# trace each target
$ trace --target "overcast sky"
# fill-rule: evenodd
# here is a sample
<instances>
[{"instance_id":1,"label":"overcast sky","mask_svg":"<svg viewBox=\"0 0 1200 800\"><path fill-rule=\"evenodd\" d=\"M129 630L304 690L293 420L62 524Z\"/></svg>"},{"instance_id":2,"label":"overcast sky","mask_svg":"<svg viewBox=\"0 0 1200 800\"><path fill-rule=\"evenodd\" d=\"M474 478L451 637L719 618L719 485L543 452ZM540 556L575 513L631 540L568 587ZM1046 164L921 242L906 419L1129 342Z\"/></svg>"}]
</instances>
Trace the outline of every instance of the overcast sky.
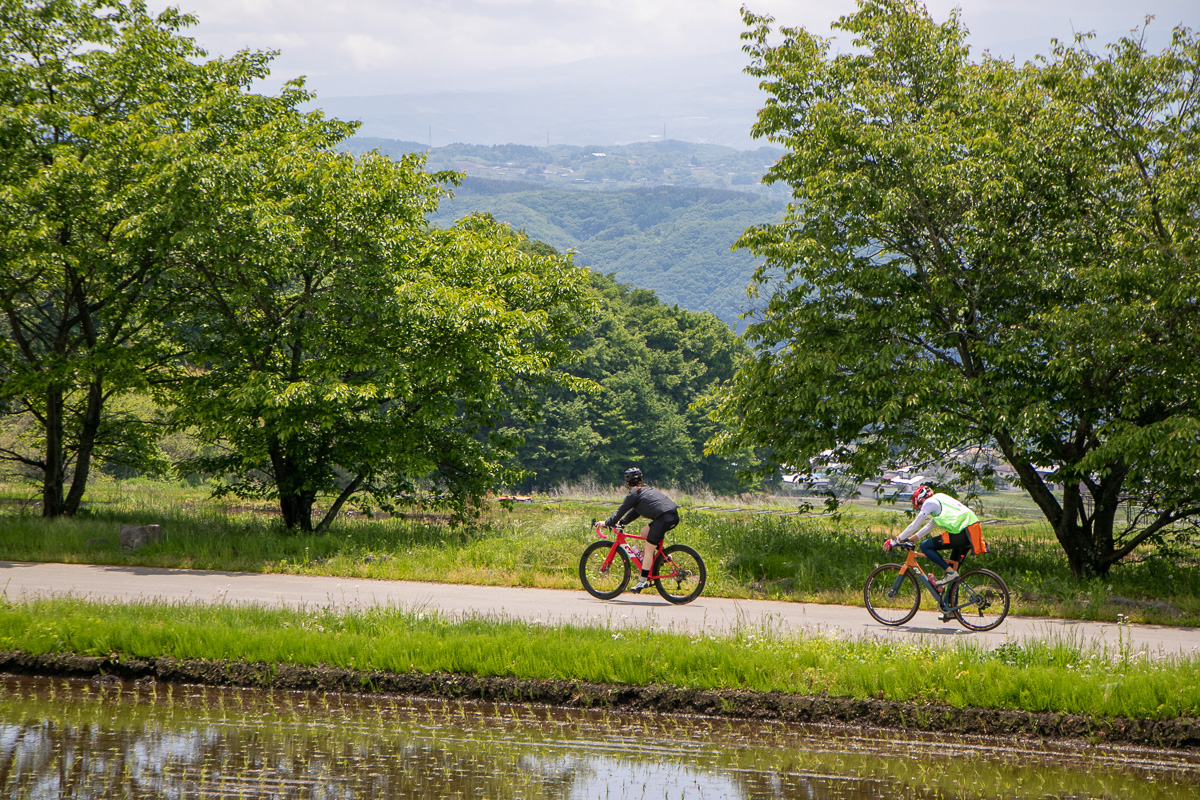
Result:
<instances>
[{"instance_id":1,"label":"overcast sky","mask_svg":"<svg viewBox=\"0 0 1200 800\"><path fill-rule=\"evenodd\" d=\"M174 4L200 18L190 32L214 56L231 54L241 48L280 50L273 68L273 83L303 75L319 97L408 93L495 88L533 68L551 74L556 68L587 60L660 61L734 52L740 48L742 0L181 0L177 3L151 0L152 9ZM926 4L936 19L944 19L952 7L960 7L974 48L1025 58L1044 50L1051 37L1069 38L1073 31L1095 30L1105 42L1139 25L1148 13L1157 17L1151 29L1165 40L1172 26L1181 23L1200 29L1200 2L1193 0L994 0L931 0ZM746 0L752 12L772 15L780 25L802 26L826 36L830 21L854 8L854 0Z\"/></svg>"}]
</instances>

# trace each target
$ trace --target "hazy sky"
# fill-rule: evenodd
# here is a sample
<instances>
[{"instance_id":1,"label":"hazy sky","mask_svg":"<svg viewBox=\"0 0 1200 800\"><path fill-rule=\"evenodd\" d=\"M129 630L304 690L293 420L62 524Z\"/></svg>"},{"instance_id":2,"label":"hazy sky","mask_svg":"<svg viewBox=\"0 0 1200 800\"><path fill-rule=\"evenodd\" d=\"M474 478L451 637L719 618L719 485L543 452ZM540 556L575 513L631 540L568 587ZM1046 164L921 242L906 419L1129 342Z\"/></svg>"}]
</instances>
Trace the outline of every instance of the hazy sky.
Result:
<instances>
[{"instance_id":1,"label":"hazy sky","mask_svg":"<svg viewBox=\"0 0 1200 800\"><path fill-rule=\"evenodd\" d=\"M586 60L682 61L710 54L736 52L740 46L742 0L180 0L176 3L151 0L152 9L174 4L200 17L190 33L214 55L229 55L241 48L281 50L273 68L273 83L305 74L310 89L325 97L494 88L532 68L552 74L555 68ZM1200 2L1193 0L994 0L930 0L927 4L935 19L944 19L952 7L960 7L974 47L1024 58L1045 50L1050 37L1069 38L1073 31L1095 30L1105 42L1139 25L1148 13L1157 17L1151 29L1165 41L1171 27L1180 23L1200 29ZM802 26L826 36L830 21L854 8L854 0L746 0L754 13L772 15L780 25Z\"/></svg>"}]
</instances>

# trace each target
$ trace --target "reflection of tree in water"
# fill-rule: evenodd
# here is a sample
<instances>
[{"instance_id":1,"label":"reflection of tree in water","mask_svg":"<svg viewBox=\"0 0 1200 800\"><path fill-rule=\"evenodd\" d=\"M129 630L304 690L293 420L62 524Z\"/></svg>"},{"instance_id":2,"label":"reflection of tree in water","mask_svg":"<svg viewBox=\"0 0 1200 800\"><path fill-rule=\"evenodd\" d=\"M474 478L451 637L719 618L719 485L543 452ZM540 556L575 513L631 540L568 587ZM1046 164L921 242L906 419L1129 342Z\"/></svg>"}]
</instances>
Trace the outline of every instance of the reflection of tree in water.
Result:
<instances>
[{"instance_id":1,"label":"reflection of tree in water","mask_svg":"<svg viewBox=\"0 0 1200 800\"><path fill-rule=\"evenodd\" d=\"M69 725L44 721L30 724L0 724L0 792L7 796L60 797L159 796L164 766L176 762L202 761L218 741L219 735L214 729L189 731L185 733L147 733L133 738L127 732L107 730L97 724Z\"/></svg>"},{"instance_id":2,"label":"reflection of tree in water","mask_svg":"<svg viewBox=\"0 0 1200 800\"><path fill-rule=\"evenodd\" d=\"M1166 800L1197 794L1196 758L1138 760L1129 767L1126 752L1117 759L1069 749L1067 756L1044 743L1006 755L992 752L995 743L965 740L956 755L947 754L945 741L921 747L904 733L882 736L696 718L559 710L529 706L439 702L352 694L123 684L0 676L0 798L190 798L194 797L301 798L544 798L566 800L597 798L784 800L863 800L882 796L918 800L969 798L1114 797Z\"/></svg>"},{"instance_id":3,"label":"reflection of tree in water","mask_svg":"<svg viewBox=\"0 0 1200 800\"><path fill-rule=\"evenodd\" d=\"M579 767L577 759L556 766L546 761L524 755L517 760L517 770L528 776L536 776L540 782L541 792L539 796L548 800L567 800L571 795L571 789L575 784L579 775Z\"/></svg>"},{"instance_id":4,"label":"reflection of tree in water","mask_svg":"<svg viewBox=\"0 0 1200 800\"><path fill-rule=\"evenodd\" d=\"M251 730L210 726L171 733L152 729L111 731L95 724L77 725L42 722L20 725L0 724L0 794L6 797L104 799L115 797L144 798L180 798L202 796L301 798L399 797L434 800L450 797L480 798L569 797L572 772L543 774L501 752L457 752L450 747L425 743L394 746L345 742L326 747L307 734L282 739Z\"/></svg>"},{"instance_id":5,"label":"reflection of tree in water","mask_svg":"<svg viewBox=\"0 0 1200 800\"><path fill-rule=\"evenodd\" d=\"M829 777L773 772L737 772L736 781L741 791L740 797L750 800L877 800L884 797L908 800L950 800L950 796L943 793L927 793L918 788L899 785L894 782L871 779L856 780L845 776Z\"/></svg>"}]
</instances>

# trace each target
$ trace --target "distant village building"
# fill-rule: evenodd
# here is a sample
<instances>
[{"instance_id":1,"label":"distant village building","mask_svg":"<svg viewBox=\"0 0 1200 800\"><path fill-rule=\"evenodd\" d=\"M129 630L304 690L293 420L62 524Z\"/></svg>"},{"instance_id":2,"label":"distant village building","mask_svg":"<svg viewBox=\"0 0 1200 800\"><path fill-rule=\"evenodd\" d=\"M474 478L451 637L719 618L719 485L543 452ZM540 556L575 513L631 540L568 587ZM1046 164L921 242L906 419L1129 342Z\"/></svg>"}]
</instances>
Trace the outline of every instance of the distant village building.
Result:
<instances>
[{"instance_id":1,"label":"distant village building","mask_svg":"<svg viewBox=\"0 0 1200 800\"><path fill-rule=\"evenodd\" d=\"M954 463L972 465L978 468L990 467L996 479L998 489L1021 488L1017 473L997 448L973 446L955 452L947 462L916 465L912 464L887 467L860 485L860 494L889 498L895 498L908 493L917 485L946 481ZM823 493L829 491L831 483L846 469L847 464L831 461L839 450L827 450L810 461L808 470L801 470L789 465L782 466L780 477L783 489L789 493ZM1036 466L1036 471L1044 478L1054 470L1050 467Z\"/></svg>"}]
</instances>

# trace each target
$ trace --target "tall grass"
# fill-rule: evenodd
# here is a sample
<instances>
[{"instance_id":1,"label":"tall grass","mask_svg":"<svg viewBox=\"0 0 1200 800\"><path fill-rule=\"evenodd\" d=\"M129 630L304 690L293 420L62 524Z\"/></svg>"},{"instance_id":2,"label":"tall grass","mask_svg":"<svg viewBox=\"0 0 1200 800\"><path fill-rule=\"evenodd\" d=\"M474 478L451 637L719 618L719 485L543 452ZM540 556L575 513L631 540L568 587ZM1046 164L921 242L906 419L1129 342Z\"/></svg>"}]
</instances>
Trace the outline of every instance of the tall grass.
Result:
<instances>
[{"instance_id":1,"label":"tall grass","mask_svg":"<svg viewBox=\"0 0 1200 800\"><path fill-rule=\"evenodd\" d=\"M435 514L388 518L342 517L324 536L286 531L269 505L236 506L209 500L202 488L142 481L100 485L85 510L74 519L44 520L28 507L11 503L0 514L0 559L73 562L306 574L576 589L578 556L591 539L590 520L610 514L620 499L619 493L565 489L507 509L496 506L472 524L453 527ZM905 515L861 503L838 517L795 514L779 497L756 506L743 499L683 498L683 522L667 539L692 544L704 557L710 571L706 595L861 605L862 580L877 564L894 558L881 553L880 543L908 523ZM1192 551L1175 558L1147 549L1133 563L1118 565L1107 578L1080 582L1071 577L1064 555L1044 524L1007 523L987 527L992 553L967 562L999 572L1014 592L1013 613L1176 624L1200 624L1200 563ZM121 551L116 541L122 524L162 524L165 540L133 552Z\"/></svg>"},{"instance_id":2,"label":"tall grass","mask_svg":"<svg viewBox=\"0 0 1200 800\"><path fill-rule=\"evenodd\" d=\"M301 610L162 603L107 604L71 599L44 599L21 604L0 603L0 647L37 654L63 652L100 656L226 659L402 672L446 672L527 679L672 686L694 689L741 689L941 703L955 706L1145 718L1167 718L1200 713L1200 661L1194 658L1155 658L1125 649L1116 655L1067 643L1006 645L991 651L967 642L951 648L929 644L813 638L748 627L727 638L604 627L547 627L499 618L452 620L431 614L382 609L340 614L326 609Z\"/></svg>"}]
</instances>

